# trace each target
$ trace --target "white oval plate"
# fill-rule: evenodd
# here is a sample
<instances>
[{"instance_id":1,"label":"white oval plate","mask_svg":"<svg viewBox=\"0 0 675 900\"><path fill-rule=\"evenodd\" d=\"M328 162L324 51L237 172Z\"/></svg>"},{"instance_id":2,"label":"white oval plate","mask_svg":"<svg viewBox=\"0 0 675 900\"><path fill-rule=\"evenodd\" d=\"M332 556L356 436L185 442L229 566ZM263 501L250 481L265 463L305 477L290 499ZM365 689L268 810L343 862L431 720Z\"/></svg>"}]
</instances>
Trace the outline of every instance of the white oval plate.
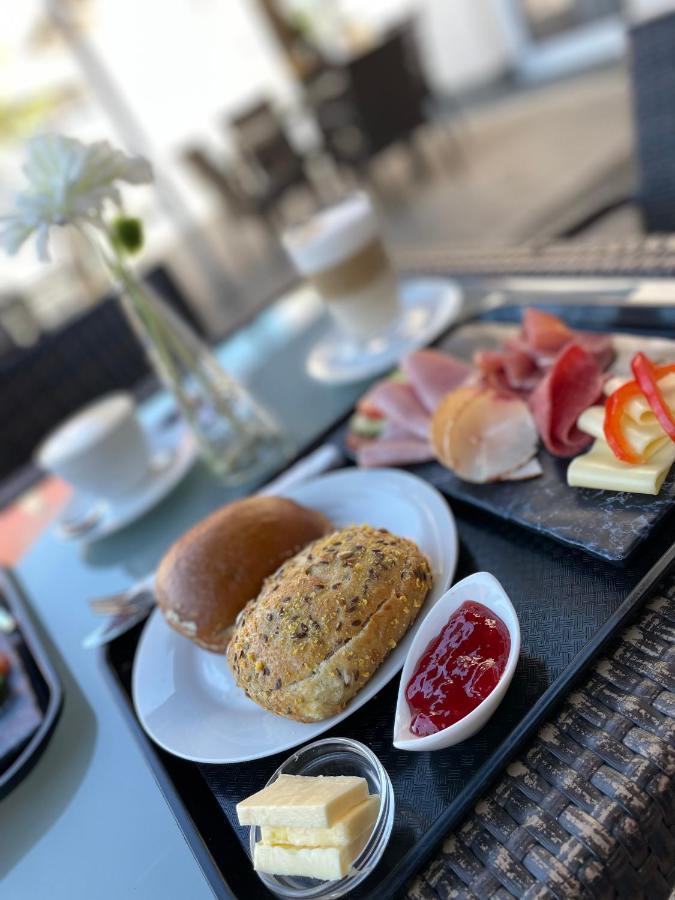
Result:
<instances>
[{"instance_id":1,"label":"white oval plate","mask_svg":"<svg viewBox=\"0 0 675 900\"><path fill-rule=\"evenodd\" d=\"M363 523L386 528L399 535L414 540L429 559L435 581L415 624L369 681L342 713L319 723L306 724L279 717L259 707L236 686L224 656L206 652L168 627L158 609L153 612L141 637L134 661L132 684L133 698L137 715L148 735L165 750L188 760L218 764L239 762L269 756L306 742L334 726L368 701L402 668L418 624L446 590L456 569L458 545L454 518L445 500L434 488L410 473L387 469L363 471L352 469L323 476L282 492L284 496L325 513L337 527Z\"/></svg>"},{"instance_id":2,"label":"white oval plate","mask_svg":"<svg viewBox=\"0 0 675 900\"><path fill-rule=\"evenodd\" d=\"M500 583L494 576L486 572L477 572L460 581L446 592L420 622L406 658L400 680L394 725L393 744L398 749L410 751L428 751L446 748L469 738L484 726L500 704L513 678L520 652L521 636L518 618L510 599ZM510 639L509 655L501 679L489 695L474 709L454 724L433 734L420 737L413 735L409 730L411 715L405 695L405 689L419 660L432 640L439 635L450 617L465 601L472 601L482 604L496 614L508 628Z\"/></svg>"},{"instance_id":3,"label":"white oval plate","mask_svg":"<svg viewBox=\"0 0 675 900\"><path fill-rule=\"evenodd\" d=\"M401 313L389 328L365 342L356 342L333 328L310 351L306 365L308 373L314 378L325 383L337 385L357 382L391 370L405 354L427 345L441 334L457 319L462 306L462 293L457 284L449 279L427 277L405 279L400 284Z\"/></svg>"}]
</instances>

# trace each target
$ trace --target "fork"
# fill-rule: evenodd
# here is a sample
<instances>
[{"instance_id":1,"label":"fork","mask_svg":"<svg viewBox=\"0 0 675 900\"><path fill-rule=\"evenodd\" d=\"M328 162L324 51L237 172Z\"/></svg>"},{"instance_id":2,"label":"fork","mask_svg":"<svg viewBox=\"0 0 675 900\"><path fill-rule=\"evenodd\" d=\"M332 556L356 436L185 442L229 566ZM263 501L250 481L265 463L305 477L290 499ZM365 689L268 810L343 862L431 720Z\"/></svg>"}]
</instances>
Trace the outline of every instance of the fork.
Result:
<instances>
[{"instance_id":1,"label":"fork","mask_svg":"<svg viewBox=\"0 0 675 900\"><path fill-rule=\"evenodd\" d=\"M154 587L155 577L153 572L124 590L113 594L101 596L89 600L90 609L97 614L104 615L115 615L128 610L132 613L145 606L150 606L154 604Z\"/></svg>"}]
</instances>

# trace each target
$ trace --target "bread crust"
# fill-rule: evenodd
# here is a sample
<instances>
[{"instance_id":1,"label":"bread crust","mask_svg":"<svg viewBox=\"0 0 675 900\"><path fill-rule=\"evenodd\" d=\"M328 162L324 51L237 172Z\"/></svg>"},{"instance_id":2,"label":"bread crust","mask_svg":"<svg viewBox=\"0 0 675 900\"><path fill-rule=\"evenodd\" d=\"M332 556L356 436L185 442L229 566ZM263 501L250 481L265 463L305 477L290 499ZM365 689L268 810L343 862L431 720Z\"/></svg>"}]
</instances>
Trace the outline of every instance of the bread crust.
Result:
<instances>
[{"instance_id":1,"label":"bread crust","mask_svg":"<svg viewBox=\"0 0 675 900\"><path fill-rule=\"evenodd\" d=\"M309 543L333 528L325 516L285 498L268 496L258 496L232 502L198 523L173 544L160 563L156 578L156 598L168 624L206 650L223 653L231 636L236 617L247 602L258 594L266 577L275 571L282 562L292 556Z\"/></svg>"},{"instance_id":2,"label":"bread crust","mask_svg":"<svg viewBox=\"0 0 675 900\"><path fill-rule=\"evenodd\" d=\"M304 722L320 721L340 712L370 678L413 623L432 584L432 575L428 562L414 542L368 526L351 526L312 543L267 579L258 597L247 604L238 622L228 649L228 660L237 682L257 704L279 715Z\"/></svg>"}]
</instances>

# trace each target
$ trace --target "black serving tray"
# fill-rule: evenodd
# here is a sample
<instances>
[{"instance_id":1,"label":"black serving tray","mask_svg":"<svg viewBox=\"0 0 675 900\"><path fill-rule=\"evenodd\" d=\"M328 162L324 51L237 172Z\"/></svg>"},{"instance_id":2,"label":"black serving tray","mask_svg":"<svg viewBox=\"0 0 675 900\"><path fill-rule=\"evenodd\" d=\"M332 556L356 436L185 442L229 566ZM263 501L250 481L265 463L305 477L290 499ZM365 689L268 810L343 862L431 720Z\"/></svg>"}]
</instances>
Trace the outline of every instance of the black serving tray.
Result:
<instances>
[{"instance_id":1,"label":"black serving tray","mask_svg":"<svg viewBox=\"0 0 675 900\"><path fill-rule=\"evenodd\" d=\"M0 799L7 795L29 772L44 749L60 715L63 699L61 683L33 627L18 583L6 569L0 568L0 604L15 620L16 628L7 635L1 635L0 650L9 654L13 664L10 674L9 691L6 701L0 704Z\"/></svg>"},{"instance_id":2,"label":"black serving tray","mask_svg":"<svg viewBox=\"0 0 675 900\"><path fill-rule=\"evenodd\" d=\"M393 835L376 872L349 896L356 900L379 900L396 896L450 828L457 824L517 750L562 700L602 648L633 618L660 578L675 566L675 553L669 530L658 528L622 568L572 546L561 544L542 534L533 533L461 500L452 501L461 543L457 579L482 569L497 575L514 603L521 623L522 647L518 668L507 696L487 726L473 738L455 747L433 753L406 753L392 748L391 739L397 684L395 679L363 707L326 734L353 737L371 746L389 772L397 801ZM135 717L131 701L131 666L142 625L104 647L100 658L146 756L186 838L217 897L260 898L271 897L254 874L247 854L248 830L237 826L234 808L237 801L261 787L287 754L230 766L201 765L174 758L149 742ZM616 306L593 310L597 328L619 331ZM339 440L345 423L340 423L328 439ZM579 326L570 306L564 313L571 325ZM516 310L499 310L499 315L515 320ZM625 330L635 331L637 322L630 321ZM658 321L651 333L663 333ZM643 309L640 324L645 327Z\"/></svg>"}]
</instances>

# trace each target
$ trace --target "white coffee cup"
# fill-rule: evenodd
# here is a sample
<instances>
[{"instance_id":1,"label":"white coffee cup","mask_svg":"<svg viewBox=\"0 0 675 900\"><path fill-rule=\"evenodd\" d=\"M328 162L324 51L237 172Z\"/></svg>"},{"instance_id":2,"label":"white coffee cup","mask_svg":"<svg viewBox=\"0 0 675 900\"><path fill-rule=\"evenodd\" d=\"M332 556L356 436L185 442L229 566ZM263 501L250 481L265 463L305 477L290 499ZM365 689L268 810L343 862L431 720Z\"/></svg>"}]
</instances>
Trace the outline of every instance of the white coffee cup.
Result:
<instances>
[{"instance_id":1,"label":"white coffee cup","mask_svg":"<svg viewBox=\"0 0 675 900\"><path fill-rule=\"evenodd\" d=\"M150 463L150 455L145 433L138 419L134 399L123 391L106 395L86 406L60 425L45 439L36 452L35 459L40 467L62 478L78 490L95 497L113 500L124 496L138 488L147 475Z\"/></svg>"},{"instance_id":2,"label":"white coffee cup","mask_svg":"<svg viewBox=\"0 0 675 900\"><path fill-rule=\"evenodd\" d=\"M288 230L282 237L287 252L298 272L312 283L326 304L335 321L344 333L358 340L367 340L383 332L399 314L399 299L395 273L380 237L376 215L367 195L359 191L339 204L317 214L305 225Z\"/></svg>"}]
</instances>

